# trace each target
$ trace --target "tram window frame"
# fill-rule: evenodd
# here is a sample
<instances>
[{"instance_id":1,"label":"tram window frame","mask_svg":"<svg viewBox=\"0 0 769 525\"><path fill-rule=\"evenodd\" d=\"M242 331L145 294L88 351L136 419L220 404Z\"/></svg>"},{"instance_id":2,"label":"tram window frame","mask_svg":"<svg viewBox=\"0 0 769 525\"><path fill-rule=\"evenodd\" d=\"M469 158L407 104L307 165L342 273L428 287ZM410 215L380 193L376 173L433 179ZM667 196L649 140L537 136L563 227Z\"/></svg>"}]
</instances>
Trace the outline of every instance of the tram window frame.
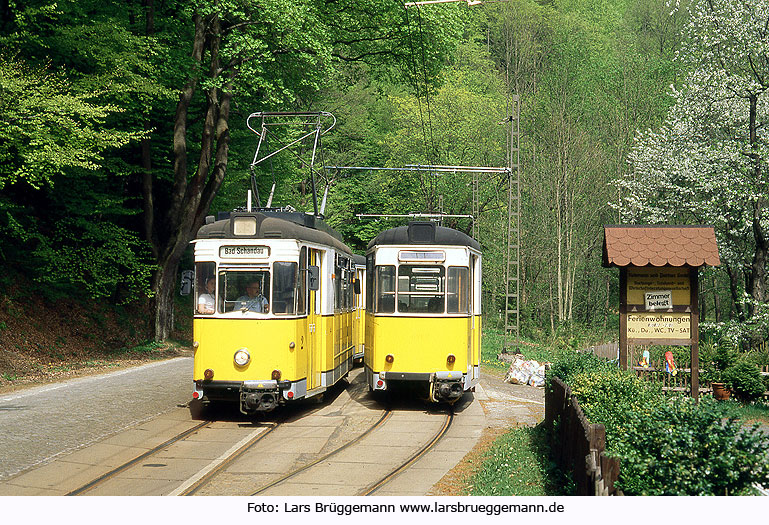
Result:
<instances>
[{"instance_id":1,"label":"tram window frame","mask_svg":"<svg viewBox=\"0 0 769 525\"><path fill-rule=\"evenodd\" d=\"M216 282L216 263L211 261L207 261L203 262L197 262L195 265L194 295L195 299L194 304L194 311L196 315L212 315L216 313L217 290L215 289L213 294L215 301L214 310L210 312L202 312L199 308L199 302L201 295L207 293L205 285L207 280L210 278L214 278Z\"/></svg>"},{"instance_id":2,"label":"tram window frame","mask_svg":"<svg viewBox=\"0 0 769 525\"><path fill-rule=\"evenodd\" d=\"M303 246L300 251L299 262L299 272L297 285L296 304L296 309L297 315L307 315L308 295L308 268L307 247Z\"/></svg>"},{"instance_id":3,"label":"tram window frame","mask_svg":"<svg viewBox=\"0 0 769 525\"><path fill-rule=\"evenodd\" d=\"M372 312L374 311L374 267L375 269L374 260L374 254L369 254L366 259L366 272L365 276L366 280L366 296L365 307L367 311Z\"/></svg>"},{"instance_id":4,"label":"tram window frame","mask_svg":"<svg viewBox=\"0 0 769 525\"><path fill-rule=\"evenodd\" d=\"M396 270L394 265L378 265L376 269L376 313L395 313L396 295ZM383 291L383 279L389 280L390 284L387 290ZM388 303L385 308L384 300L392 297L392 309ZM389 276L384 276L384 272L391 273Z\"/></svg>"},{"instance_id":5,"label":"tram window frame","mask_svg":"<svg viewBox=\"0 0 769 525\"><path fill-rule=\"evenodd\" d=\"M274 261L272 267L272 292L271 311L276 315L295 315L298 275L298 262ZM288 277L287 281L284 280Z\"/></svg>"},{"instance_id":6,"label":"tram window frame","mask_svg":"<svg viewBox=\"0 0 769 525\"><path fill-rule=\"evenodd\" d=\"M438 314L444 314L446 310L446 268L442 265L402 264L398 266L398 289L397 300L399 313ZM434 284L438 287L434 290L419 290L419 286L426 287ZM431 283L427 281L428 276L437 275L437 283ZM423 276L420 283L420 273Z\"/></svg>"},{"instance_id":7,"label":"tram window frame","mask_svg":"<svg viewBox=\"0 0 769 525\"><path fill-rule=\"evenodd\" d=\"M217 286L217 300L219 313L226 313L240 312L241 308L236 308L237 299L246 294L246 287L249 282L256 281L260 282L261 294L267 299L269 311L271 309L272 303L270 299L271 289L271 272L269 266L260 266L258 267L241 268L231 267L220 267L218 271ZM269 312L249 312L254 314L267 315ZM234 293L229 292L234 289Z\"/></svg>"},{"instance_id":8,"label":"tram window frame","mask_svg":"<svg viewBox=\"0 0 769 525\"><path fill-rule=\"evenodd\" d=\"M471 287L470 286L469 267L459 266L449 266L446 279L446 303L447 313L452 314L468 314L469 312Z\"/></svg>"}]
</instances>

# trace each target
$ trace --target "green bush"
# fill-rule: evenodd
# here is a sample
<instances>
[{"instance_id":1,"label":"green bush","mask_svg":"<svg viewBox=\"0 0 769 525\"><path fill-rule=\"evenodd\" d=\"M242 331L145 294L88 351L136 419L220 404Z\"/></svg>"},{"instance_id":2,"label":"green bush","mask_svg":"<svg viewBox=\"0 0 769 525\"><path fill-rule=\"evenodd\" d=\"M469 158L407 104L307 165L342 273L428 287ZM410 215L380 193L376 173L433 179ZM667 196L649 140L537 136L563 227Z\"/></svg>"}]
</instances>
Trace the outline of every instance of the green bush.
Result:
<instances>
[{"instance_id":1,"label":"green bush","mask_svg":"<svg viewBox=\"0 0 769 525\"><path fill-rule=\"evenodd\" d=\"M553 377L558 377L566 383L571 385L571 380L573 376L586 372L597 372L611 370L616 370L616 366L608 362L603 358L597 356L590 352L563 352L547 372L546 377L548 387Z\"/></svg>"},{"instance_id":2,"label":"green bush","mask_svg":"<svg viewBox=\"0 0 769 525\"><path fill-rule=\"evenodd\" d=\"M726 406L710 399L703 399L698 405L689 398L678 397L660 405L651 412L639 411L630 415L625 436L612 447L614 454L621 459L620 477L616 485L627 494L640 495L721 495L741 493L755 483L766 484L769 480L769 462L766 458L766 451L769 446L769 437L761 432L756 425L748 429L734 417L727 418L728 410Z\"/></svg>"},{"instance_id":3,"label":"green bush","mask_svg":"<svg viewBox=\"0 0 769 525\"><path fill-rule=\"evenodd\" d=\"M740 361L726 368L722 375L723 380L737 397L745 401L750 401L760 398L765 391L765 387L763 379L757 367L753 364L745 361Z\"/></svg>"},{"instance_id":4,"label":"green bush","mask_svg":"<svg viewBox=\"0 0 769 525\"><path fill-rule=\"evenodd\" d=\"M631 415L638 413L651 413L665 398L658 385L639 378L631 372L615 369L588 371L573 375L570 381L571 388L589 421L605 424L608 445L624 438Z\"/></svg>"}]
</instances>

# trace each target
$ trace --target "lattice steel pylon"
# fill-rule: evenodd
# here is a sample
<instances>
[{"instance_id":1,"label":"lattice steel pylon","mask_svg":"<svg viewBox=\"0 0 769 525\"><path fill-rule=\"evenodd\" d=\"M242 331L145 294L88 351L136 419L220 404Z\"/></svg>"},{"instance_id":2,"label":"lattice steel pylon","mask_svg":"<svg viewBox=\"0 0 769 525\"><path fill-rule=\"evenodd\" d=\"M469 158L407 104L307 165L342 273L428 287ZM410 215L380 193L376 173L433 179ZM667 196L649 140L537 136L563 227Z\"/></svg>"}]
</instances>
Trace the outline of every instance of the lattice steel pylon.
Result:
<instances>
[{"instance_id":1,"label":"lattice steel pylon","mask_svg":"<svg viewBox=\"0 0 769 525\"><path fill-rule=\"evenodd\" d=\"M520 341L520 238L521 223L520 198L521 194L520 181L520 99L519 95L515 94L511 96L512 105L510 116L506 120L510 122L510 136L507 181L508 196L507 209L507 236L505 283L505 308L503 352L507 352L513 345L513 338L517 352Z\"/></svg>"}]
</instances>

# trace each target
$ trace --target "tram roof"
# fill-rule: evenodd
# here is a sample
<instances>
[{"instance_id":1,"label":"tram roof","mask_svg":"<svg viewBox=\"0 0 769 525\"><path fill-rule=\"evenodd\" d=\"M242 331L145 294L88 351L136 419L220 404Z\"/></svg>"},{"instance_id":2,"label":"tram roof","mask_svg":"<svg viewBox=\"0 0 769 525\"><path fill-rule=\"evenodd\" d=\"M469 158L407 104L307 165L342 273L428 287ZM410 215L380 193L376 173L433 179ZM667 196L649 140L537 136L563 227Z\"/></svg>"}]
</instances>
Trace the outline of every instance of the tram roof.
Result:
<instances>
[{"instance_id":1,"label":"tram roof","mask_svg":"<svg viewBox=\"0 0 769 525\"><path fill-rule=\"evenodd\" d=\"M330 246L342 252L352 255L350 248L341 241L341 236L334 230L328 226L322 218L299 212L275 212L264 211L260 212L233 212L226 218L214 221L212 216L208 223L202 226L197 233L196 239L295 239ZM252 227L255 222L254 234L235 234L235 221L248 221L253 218Z\"/></svg>"},{"instance_id":2,"label":"tram roof","mask_svg":"<svg viewBox=\"0 0 769 525\"><path fill-rule=\"evenodd\" d=\"M392 228L379 233L368 245L368 249L380 245L441 245L466 246L480 251L480 245L478 241L460 231L450 228L441 226L429 221L411 221L408 225Z\"/></svg>"}]
</instances>

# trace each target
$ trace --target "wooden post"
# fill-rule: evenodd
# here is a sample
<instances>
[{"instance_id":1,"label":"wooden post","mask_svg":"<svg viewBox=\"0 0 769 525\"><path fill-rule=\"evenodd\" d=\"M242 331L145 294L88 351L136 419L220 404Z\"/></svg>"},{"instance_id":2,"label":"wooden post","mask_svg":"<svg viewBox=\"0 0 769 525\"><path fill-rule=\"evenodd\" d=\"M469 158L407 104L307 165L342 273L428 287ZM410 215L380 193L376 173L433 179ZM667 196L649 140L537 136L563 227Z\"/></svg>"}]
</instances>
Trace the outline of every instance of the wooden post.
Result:
<instances>
[{"instance_id":1,"label":"wooden post","mask_svg":"<svg viewBox=\"0 0 769 525\"><path fill-rule=\"evenodd\" d=\"M691 310L690 336L691 340L691 394L696 403L699 397L699 353L698 349L699 337L699 332L698 328L699 322L699 299L698 268L693 266L690 270Z\"/></svg>"},{"instance_id":2,"label":"wooden post","mask_svg":"<svg viewBox=\"0 0 769 525\"><path fill-rule=\"evenodd\" d=\"M619 365L622 370L628 370L628 353L627 330L627 267L620 267L619 286L620 316L619 323Z\"/></svg>"}]
</instances>

